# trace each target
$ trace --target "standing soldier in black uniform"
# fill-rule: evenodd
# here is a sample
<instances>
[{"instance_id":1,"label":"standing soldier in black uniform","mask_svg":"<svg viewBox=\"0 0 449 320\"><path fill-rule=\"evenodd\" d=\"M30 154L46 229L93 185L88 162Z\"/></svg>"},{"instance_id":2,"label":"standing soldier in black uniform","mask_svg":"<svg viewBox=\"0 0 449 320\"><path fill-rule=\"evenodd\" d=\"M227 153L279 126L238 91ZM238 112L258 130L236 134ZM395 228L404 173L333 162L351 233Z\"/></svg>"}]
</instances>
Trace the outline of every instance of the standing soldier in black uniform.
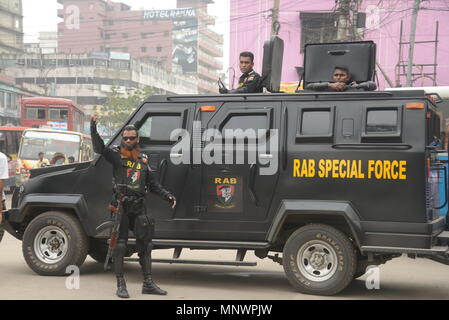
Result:
<instances>
[{"instance_id":1,"label":"standing soldier in black uniform","mask_svg":"<svg viewBox=\"0 0 449 320\"><path fill-rule=\"evenodd\" d=\"M117 278L117 296L124 298L129 298L125 280L123 268L129 229L134 231L139 259L144 277L142 294L153 294L164 295L168 293L161 289L153 282L151 274L151 261L152 239L154 231L154 220L146 215L144 203L147 191L157 194L172 204L173 209L176 205L176 200L174 196L160 185L155 179L147 162L146 156L140 153L138 146L139 141L138 130L133 126L127 126L123 129L121 147L114 149L106 148L95 127L99 116L95 114L91 120L91 133L94 151L104 156L106 160L113 165L113 178L118 194L116 200L121 201L123 210L122 214L117 246L114 250L113 257L114 270Z\"/></svg>"},{"instance_id":2,"label":"standing soldier in black uniform","mask_svg":"<svg viewBox=\"0 0 449 320\"><path fill-rule=\"evenodd\" d=\"M220 88L219 92L223 94L230 93L262 93L262 88L260 85L260 75L253 70L254 64L254 54L250 52L240 52L239 65L240 71L243 73L239 80L239 87L233 90L229 90L226 88Z\"/></svg>"}]
</instances>

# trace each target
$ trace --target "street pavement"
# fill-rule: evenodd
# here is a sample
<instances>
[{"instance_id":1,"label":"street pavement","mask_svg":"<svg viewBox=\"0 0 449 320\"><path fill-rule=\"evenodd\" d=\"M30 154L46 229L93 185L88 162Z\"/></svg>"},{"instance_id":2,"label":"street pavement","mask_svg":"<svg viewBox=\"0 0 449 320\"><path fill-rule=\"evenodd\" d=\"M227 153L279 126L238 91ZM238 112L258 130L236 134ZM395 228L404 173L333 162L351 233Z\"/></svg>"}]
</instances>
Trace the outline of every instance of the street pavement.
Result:
<instances>
[{"instance_id":1,"label":"street pavement","mask_svg":"<svg viewBox=\"0 0 449 320\"><path fill-rule=\"evenodd\" d=\"M248 252L246 260L257 262L257 267L246 267L198 265L183 265L159 263L153 264L153 278L161 288L168 291L168 296L140 295L142 279L139 264L131 262L126 263L125 271L128 289L132 299L144 300L214 300L218 299L233 300L304 300L337 299L449 299L449 267L426 259L413 260L405 257L395 259L380 267L380 289L368 290L366 286L367 275L353 281L345 291L334 297L323 297L306 295L295 292L286 277L281 266L268 259L261 260ZM31 299L72 300L115 299L115 278L112 271L103 272L103 266L88 257L81 269L78 288L74 278L60 277L45 277L37 275L27 266L22 254L21 242L6 233L0 247L0 300ZM184 250L181 259L216 260L235 260L235 252L230 250ZM154 258L171 258L174 250L155 250L153 254ZM10 195L6 198L10 202Z\"/></svg>"}]
</instances>

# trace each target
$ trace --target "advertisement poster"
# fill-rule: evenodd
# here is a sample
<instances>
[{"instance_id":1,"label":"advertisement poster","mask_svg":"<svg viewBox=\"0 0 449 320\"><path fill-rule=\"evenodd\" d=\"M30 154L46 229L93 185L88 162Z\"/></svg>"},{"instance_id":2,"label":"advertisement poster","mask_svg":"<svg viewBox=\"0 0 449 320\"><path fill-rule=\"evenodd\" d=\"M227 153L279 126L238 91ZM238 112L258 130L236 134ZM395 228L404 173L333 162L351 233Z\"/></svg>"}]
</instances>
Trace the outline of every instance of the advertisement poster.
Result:
<instances>
[{"instance_id":1,"label":"advertisement poster","mask_svg":"<svg viewBox=\"0 0 449 320\"><path fill-rule=\"evenodd\" d=\"M192 8L179 8L181 9L163 10L148 10L143 12L143 20L168 20L172 21L172 69L174 72L186 74L192 74L197 73L198 65L198 14L196 9Z\"/></svg>"}]
</instances>

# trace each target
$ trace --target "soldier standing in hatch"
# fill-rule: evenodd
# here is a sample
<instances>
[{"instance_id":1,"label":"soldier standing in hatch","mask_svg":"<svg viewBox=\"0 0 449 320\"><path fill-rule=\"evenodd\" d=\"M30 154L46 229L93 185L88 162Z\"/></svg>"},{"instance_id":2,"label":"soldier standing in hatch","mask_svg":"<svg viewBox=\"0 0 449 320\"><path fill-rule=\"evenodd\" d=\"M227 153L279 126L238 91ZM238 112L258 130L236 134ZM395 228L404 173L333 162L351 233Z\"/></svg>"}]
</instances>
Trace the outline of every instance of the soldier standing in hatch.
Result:
<instances>
[{"instance_id":1,"label":"soldier standing in hatch","mask_svg":"<svg viewBox=\"0 0 449 320\"><path fill-rule=\"evenodd\" d=\"M377 87L375 83L371 81L368 81L360 83L359 84L354 81L352 81L352 77L350 73L348 68L344 66L335 66L332 76L332 81L330 82L309 83L305 88L305 90L323 91L336 92L341 92L353 89L361 89L367 91L373 91L377 89Z\"/></svg>"},{"instance_id":2,"label":"soldier standing in hatch","mask_svg":"<svg viewBox=\"0 0 449 320\"><path fill-rule=\"evenodd\" d=\"M112 149L105 147L104 143L97 131L96 125L99 116L95 114L91 120L91 133L94 151L104 156L106 160L113 165L113 180L122 201L123 208L117 246L114 250L113 257L114 270L117 278L117 296L121 298L129 298L125 280L123 268L129 229L134 231L139 259L144 277L142 294L153 294L164 295L168 293L161 289L153 282L151 274L151 261L152 239L154 231L154 220L146 215L144 203L147 191L157 194L172 204L173 209L176 205L176 200L174 196L160 185L155 179L147 162L146 156L140 153L138 146L139 141L138 130L133 126L126 126L122 133L122 140L120 148Z\"/></svg>"},{"instance_id":3,"label":"soldier standing in hatch","mask_svg":"<svg viewBox=\"0 0 449 320\"><path fill-rule=\"evenodd\" d=\"M239 59L239 67L241 72L243 73L239 80L239 87L233 90L229 90L225 88L220 88L219 92L223 94L230 93L259 93L263 91L260 85L260 75L253 70L254 64L254 54L250 52L241 52Z\"/></svg>"}]
</instances>

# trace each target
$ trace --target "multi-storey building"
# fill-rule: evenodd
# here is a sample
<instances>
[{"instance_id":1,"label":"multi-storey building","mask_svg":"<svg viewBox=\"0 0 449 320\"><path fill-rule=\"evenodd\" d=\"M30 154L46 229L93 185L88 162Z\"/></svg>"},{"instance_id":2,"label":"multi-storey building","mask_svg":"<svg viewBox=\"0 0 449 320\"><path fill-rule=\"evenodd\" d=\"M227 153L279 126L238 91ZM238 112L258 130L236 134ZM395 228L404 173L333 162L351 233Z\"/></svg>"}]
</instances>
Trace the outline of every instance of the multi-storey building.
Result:
<instances>
[{"instance_id":1,"label":"multi-storey building","mask_svg":"<svg viewBox=\"0 0 449 320\"><path fill-rule=\"evenodd\" d=\"M125 97L136 89L151 88L157 94L170 94L177 93L194 94L198 92L196 82L188 75L173 73L161 66L124 56L114 55L110 56L97 53L90 54L28 54L16 55L8 54L0 55L0 66L7 75L15 78L16 85L24 86L29 85L36 85L43 88L43 95L70 99L83 106L87 112L91 111L93 106L105 104L114 87L120 95Z\"/></svg>"},{"instance_id":2,"label":"multi-storey building","mask_svg":"<svg viewBox=\"0 0 449 320\"><path fill-rule=\"evenodd\" d=\"M197 78L196 82L200 93L217 92L216 82L218 78L218 73L222 68L222 63L215 58L223 57L223 37L208 27L215 23L215 19L207 14L207 7L211 0L177 0L177 9L165 10L131 10L131 7L123 3L101 0L84 1L80 0L58 0L64 7L58 11L58 16L64 20L58 24L58 52L63 53L80 53L101 52L112 53L116 52L127 53L133 58L159 65L175 73L181 73L193 75Z\"/></svg>"},{"instance_id":3,"label":"multi-storey building","mask_svg":"<svg viewBox=\"0 0 449 320\"><path fill-rule=\"evenodd\" d=\"M0 0L0 53L19 53L23 52L23 25L22 4L22 0Z\"/></svg>"},{"instance_id":4,"label":"multi-storey building","mask_svg":"<svg viewBox=\"0 0 449 320\"><path fill-rule=\"evenodd\" d=\"M357 7L358 19L353 25L349 33L357 27L355 40L373 40L377 45L378 76L381 88L393 86L405 85L404 66L408 61L409 43L414 0L368 0L360 1L350 0L351 7ZM297 71L302 67L304 55L304 47L307 43L320 42L333 42L337 40L339 31L338 23L340 12L338 8L343 1L328 0L314 1L283 0L280 4L279 24L279 36L284 39L284 55L282 81L297 81L301 78ZM430 0L421 2L417 17L416 42L414 49L413 72L413 86L449 85L449 34L445 31L449 30L449 9L447 1ZM272 28L270 15L273 7L273 0L251 0L245 1L231 0L230 49L230 65L238 72L239 53L243 51L253 51L256 58L256 70L261 72L264 41L270 38Z\"/></svg>"},{"instance_id":5,"label":"multi-storey building","mask_svg":"<svg viewBox=\"0 0 449 320\"><path fill-rule=\"evenodd\" d=\"M43 89L37 85L31 84L16 85L14 77L12 77L0 72L0 125L20 125L20 102L22 97L27 96L34 96L43 95Z\"/></svg>"},{"instance_id":6,"label":"multi-storey building","mask_svg":"<svg viewBox=\"0 0 449 320\"><path fill-rule=\"evenodd\" d=\"M57 53L57 32L39 32L39 36L38 41L40 42L34 43L25 43L24 46L25 53L48 54L53 54Z\"/></svg>"}]
</instances>

